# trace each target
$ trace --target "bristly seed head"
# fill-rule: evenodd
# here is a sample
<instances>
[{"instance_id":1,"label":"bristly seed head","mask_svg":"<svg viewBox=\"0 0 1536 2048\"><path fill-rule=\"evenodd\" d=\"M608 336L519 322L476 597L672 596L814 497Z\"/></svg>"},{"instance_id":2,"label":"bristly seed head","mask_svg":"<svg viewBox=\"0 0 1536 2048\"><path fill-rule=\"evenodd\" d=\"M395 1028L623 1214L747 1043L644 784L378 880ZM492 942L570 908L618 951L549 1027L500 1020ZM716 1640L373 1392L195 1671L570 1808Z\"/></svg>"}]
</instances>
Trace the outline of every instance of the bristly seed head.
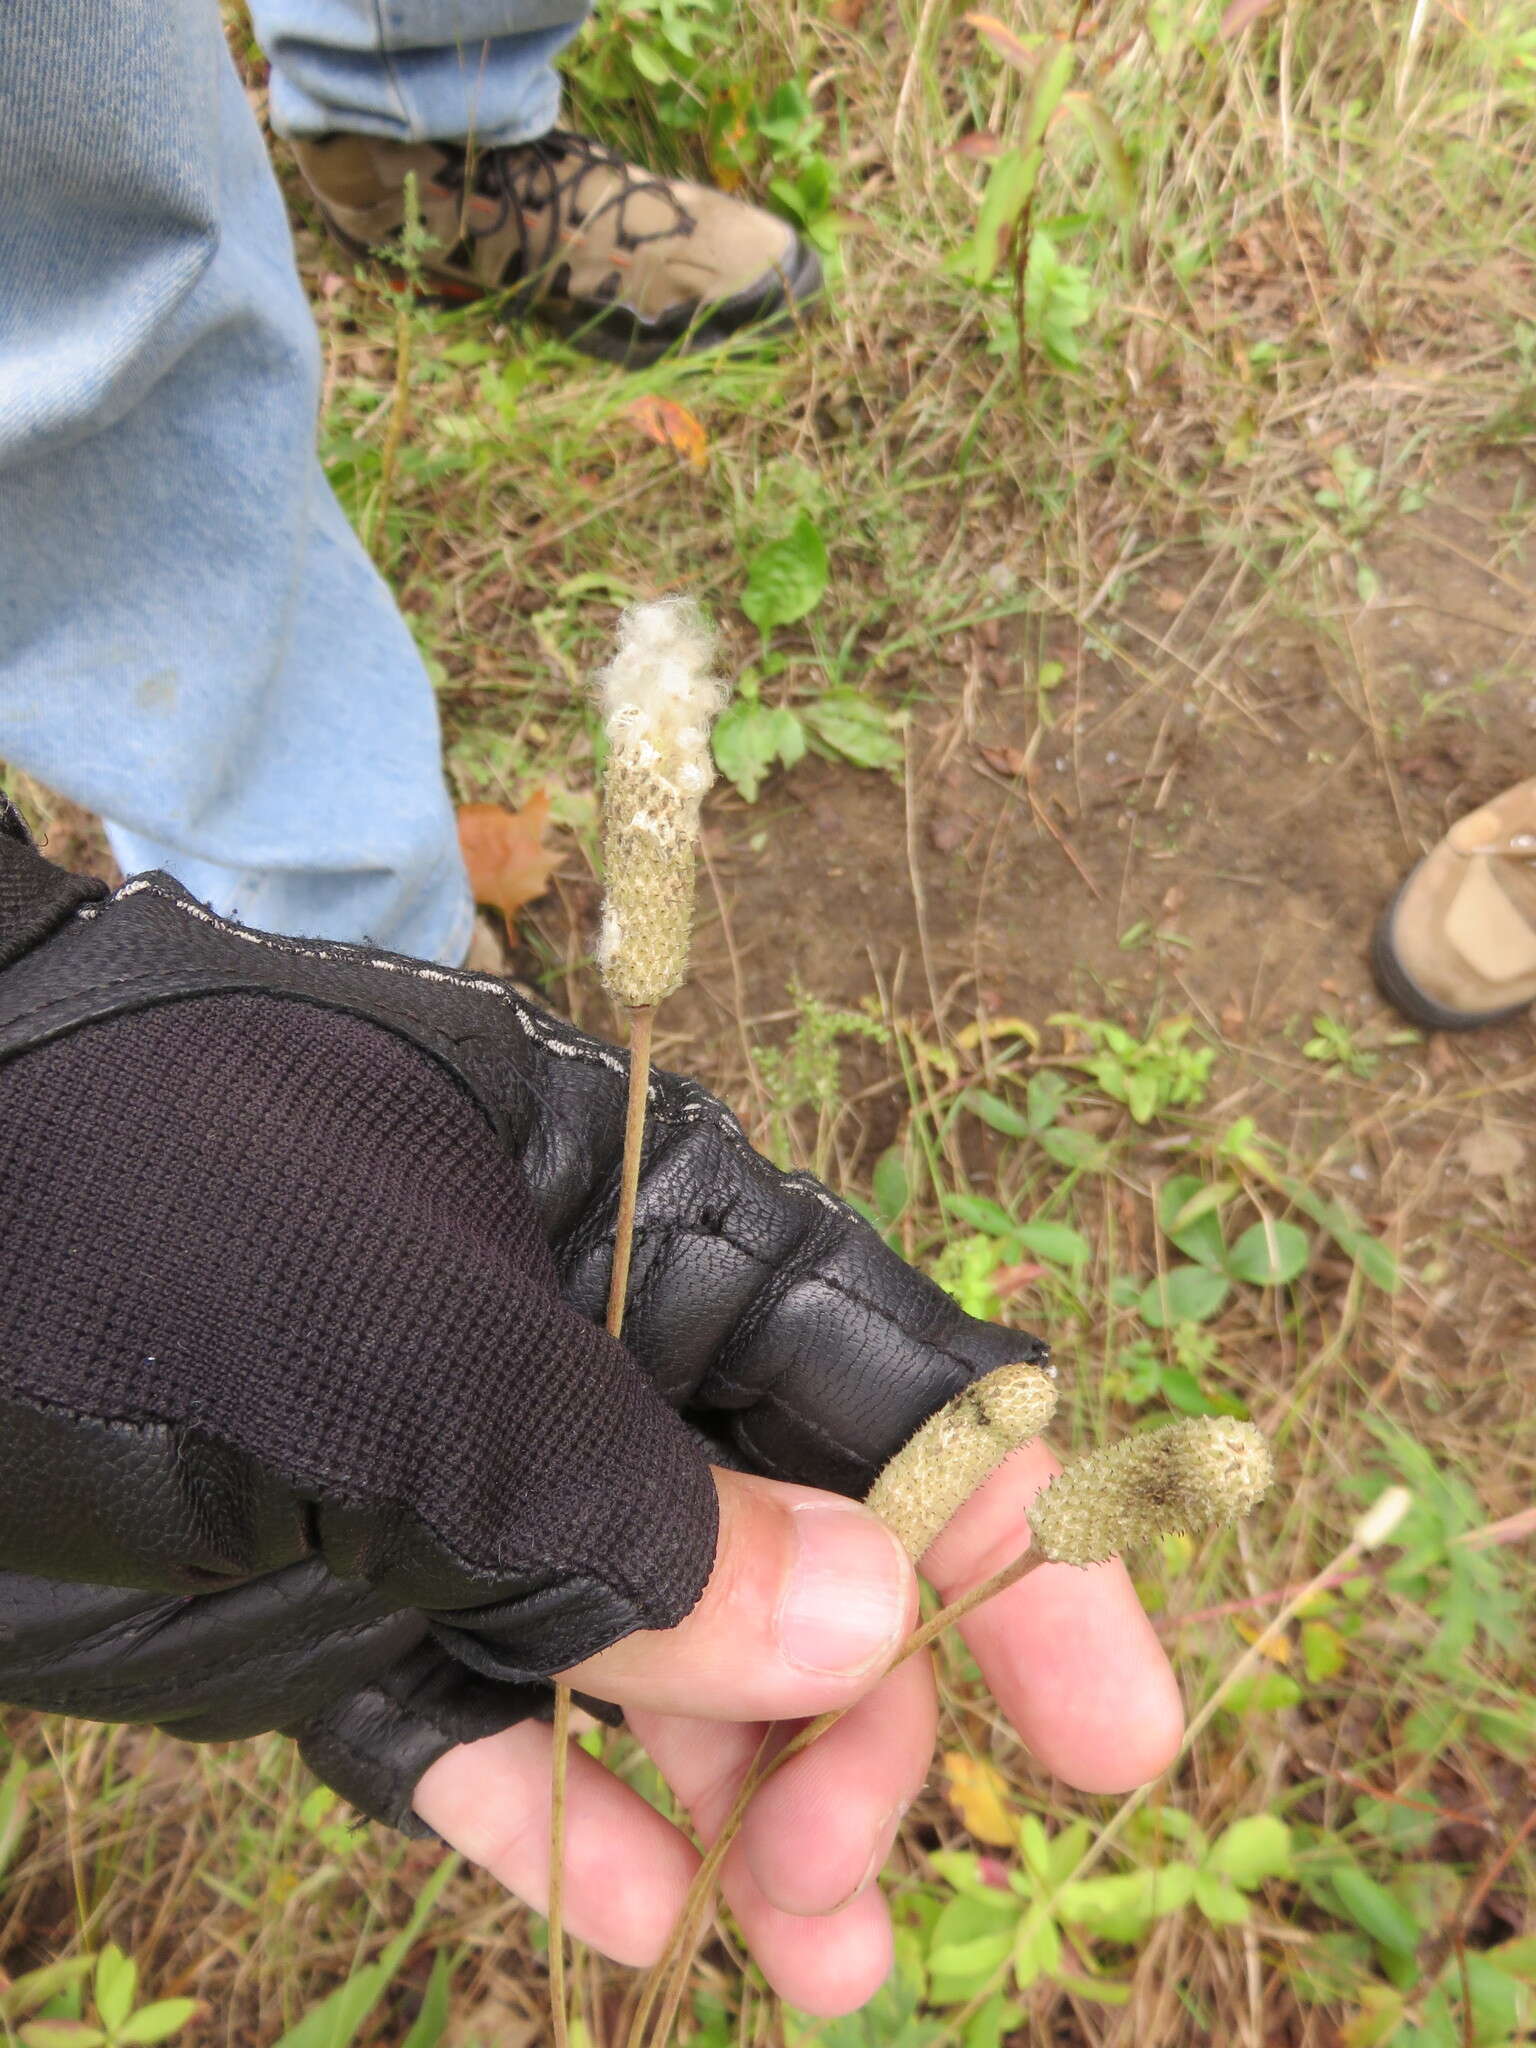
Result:
<instances>
[{"instance_id":1,"label":"bristly seed head","mask_svg":"<svg viewBox=\"0 0 1536 2048\"><path fill-rule=\"evenodd\" d=\"M1166 1534L1217 1526L1247 1513L1264 1498L1273 1480L1273 1463L1264 1437L1252 1423L1206 1416L1121 1440L1072 1462L1036 1497L1027 1514L1036 1543L1051 1561L1083 1566L1100 1563L1134 1545L1149 1543Z\"/></svg>"},{"instance_id":2,"label":"bristly seed head","mask_svg":"<svg viewBox=\"0 0 1536 2048\"><path fill-rule=\"evenodd\" d=\"M606 885L596 962L609 993L623 1008L651 1007L680 985L685 973L693 916L695 846L701 800L714 777L709 728L730 687L713 673L714 637L708 622L692 599L672 599L633 608L622 616L615 659L595 678L609 746L602 799Z\"/></svg>"},{"instance_id":3,"label":"bristly seed head","mask_svg":"<svg viewBox=\"0 0 1536 2048\"><path fill-rule=\"evenodd\" d=\"M865 1502L897 1535L913 1559L919 1558L953 1515L1011 1451L1039 1436L1051 1421L1059 1395L1052 1371L1035 1362L1004 1364L960 1392L922 1426L881 1470Z\"/></svg>"}]
</instances>

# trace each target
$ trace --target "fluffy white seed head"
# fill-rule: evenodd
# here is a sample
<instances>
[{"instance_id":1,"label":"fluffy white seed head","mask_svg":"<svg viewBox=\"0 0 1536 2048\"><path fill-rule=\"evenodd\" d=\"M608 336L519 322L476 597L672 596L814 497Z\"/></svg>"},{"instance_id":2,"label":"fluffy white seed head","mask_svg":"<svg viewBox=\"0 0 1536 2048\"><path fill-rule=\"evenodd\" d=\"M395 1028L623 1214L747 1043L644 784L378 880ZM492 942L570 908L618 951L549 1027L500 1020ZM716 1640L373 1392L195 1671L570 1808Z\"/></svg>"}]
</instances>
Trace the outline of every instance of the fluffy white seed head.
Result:
<instances>
[{"instance_id":1,"label":"fluffy white seed head","mask_svg":"<svg viewBox=\"0 0 1536 2048\"><path fill-rule=\"evenodd\" d=\"M595 679L609 746L603 801L606 889L596 958L605 985L616 1002L629 1009L654 1005L681 983L685 972L693 915L694 855L701 801L714 776L709 729L730 688L714 671L714 635L699 606L687 598L636 606L621 617L616 656Z\"/></svg>"},{"instance_id":2,"label":"fluffy white seed head","mask_svg":"<svg viewBox=\"0 0 1536 2048\"><path fill-rule=\"evenodd\" d=\"M1273 1480L1273 1462L1265 1439L1253 1424L1223 1417L1193 1419L1119 1441L1071 1462L1035 1499L1027 1513L1035 1541L1051 1561L1088 1566L1166 1534L1217 1526L1247 1513L1266 1495Z\"/></svg>"},{"instance_id":3,"label":"fluffy white seed head","mask_svg":"<svg viewBox=\"0 0 1536 2048\"><path fill-rule=\"evenodd\" d=\"M1053 1370L1033 1363L1012 1363L996 1369L957 1395L926 1422L880 1472L865 1502L895 1533L915 1560L965 1502L1011 1451L1041 1435L1053 1415L1059 1397Z\"/></svg>"}]
</instances>

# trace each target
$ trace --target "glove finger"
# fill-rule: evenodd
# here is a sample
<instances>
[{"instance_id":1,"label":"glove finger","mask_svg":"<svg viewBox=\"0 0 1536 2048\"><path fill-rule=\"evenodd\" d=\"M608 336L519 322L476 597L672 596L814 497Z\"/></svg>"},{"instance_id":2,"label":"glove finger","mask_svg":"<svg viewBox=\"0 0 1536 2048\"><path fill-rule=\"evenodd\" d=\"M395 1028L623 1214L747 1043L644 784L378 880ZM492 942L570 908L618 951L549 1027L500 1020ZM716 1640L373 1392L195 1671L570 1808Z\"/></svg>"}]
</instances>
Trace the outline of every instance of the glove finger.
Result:
<instances>
[{"instance_id":1,"label":"glove finger","mask_svg":"<svg viewBox=\"0 0 1536 2048\"><path fill-rule=\"evenodd\" d=\"M1036 1338L972 1319L809 1174L782 1174L749 1146L730 1112L694 1085L659 1076L637 1207L635 1248L624 1337L667 1399L707 1434L726 1441L747 1470L861 1496L880 1467L932 1412L973 1380L1008 1362L1048 1360L1048 1348ZM566 1298L593 1317L601 1315L611 1257L612 1202L600 1191L587 1214L556 1248Z\"/></svg>"},{"instance_id":2,"label":"glove finger","mask_svg":"<svg viewBox=\"0 0 1536 2048\"><path fill-rule=\"evenodd\" d=\"M428 1630L425 1616L389 1607L371 1587L335 1578L314 1559L219 1592L190 1598L0 1572L0 1697L15 1705L103 1720L154 1723L191 1740L228 1740L266 1731L309 1714L397 1661Z\"/></svg>"}]
</instances>

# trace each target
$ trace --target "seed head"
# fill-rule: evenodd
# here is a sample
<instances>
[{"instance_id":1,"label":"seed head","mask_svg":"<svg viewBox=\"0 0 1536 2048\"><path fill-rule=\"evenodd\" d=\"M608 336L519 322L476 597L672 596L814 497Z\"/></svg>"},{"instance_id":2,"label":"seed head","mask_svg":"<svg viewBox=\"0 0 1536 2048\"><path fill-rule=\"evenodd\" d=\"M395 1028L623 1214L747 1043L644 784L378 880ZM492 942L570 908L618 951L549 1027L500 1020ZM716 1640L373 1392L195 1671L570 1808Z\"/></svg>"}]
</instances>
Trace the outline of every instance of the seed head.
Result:
<instances>
[{"instance_id":1,"label":"seed head","mask_svg":"<svg viewBox=\"0 0 1536 2048\"><path fill-rule=\"evenodd\" d=\"M1053 1370L1031 1362L1003 1365L962 1391L927 1421L880 1472L865 1502L890 1527L916 1560L963 1503L1013 1449L1041 1435L1053 1415L1058 1399Z\"/></svg>"},{"instance_id":2,"label":"seed head","mask_svg":"<svg viewBox=\"0 0 1536 2048\"><path fill-rule=\"evenodd\" d=\"M610 996L624 1008L650 1007L676 988L684 978L693 916L695 844L701 800L714 777L709 728L729 689L712 671L715 638L701 610L689 599L674 599L632 608L621 618L615 659L595 678L609 746L603 802L606 887L596 961Z\"/></svg>"},{"instance_id":3,"label":"seed head","mask_svg":"<svg viewBox=\"0 0 1536 2048\"><path fill-rule=\"evenodd\" d=\"M1071 1463L1036 1497L1027 1514L1036 1543L1051 1561L1083 1566L1099 1563L1134 1545L1148 1543L1165 1534L1217 1526L1249 1512L1265 1495L1274 1479L1271 1456L1263 1435L1251 1423L1207 1416L1118 1441Z\"/></svg>"}]
</instances>

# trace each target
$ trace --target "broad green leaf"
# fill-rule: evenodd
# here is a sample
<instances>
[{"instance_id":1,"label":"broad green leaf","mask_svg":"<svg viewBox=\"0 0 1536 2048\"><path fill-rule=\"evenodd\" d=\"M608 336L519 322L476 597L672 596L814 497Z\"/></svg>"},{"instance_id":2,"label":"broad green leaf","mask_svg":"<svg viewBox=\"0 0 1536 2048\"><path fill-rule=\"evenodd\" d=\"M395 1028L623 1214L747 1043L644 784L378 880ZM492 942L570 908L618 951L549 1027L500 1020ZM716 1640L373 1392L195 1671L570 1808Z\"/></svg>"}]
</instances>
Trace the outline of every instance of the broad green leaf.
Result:
<instances>
[{"instance_id":1,"label":"broad green leaf","mask_svg":"<svg viewBox=\"0 0 1536 2048\"><path fill-rule=\"evenodd\" d=\"M195 1999L177 1998L157 2002L142 2008L114 2036L115 2044L124 2044L124 2048L147 2048L152 2044L168 2040L183 2029L202 2008Z\"/></svg>"},{"instance_id":2,"label":"broad green leaf","mask_svg":"<svg viewBox=\"0 0 1536 2048\"><path fill-rule=\"evenodd\" d=\"M957 1217L971 1228L995 1237L1012 1236L1017 1228L1013 1220L999 1204L990 1198L947 1192L941 1198L947 1212Z\"/></svg>"},{"instance_id":3,"label":"broad green leaf","mask_svg":"<svg viewBox=\"0 0 1536 2048\"><path fill-rule=\"evenodd\" d=\"M1324 1619L1314 1619L1302 1623L1301 1642L1304 1667L1309 1681L1316 1683L1336 1675L1348 1660L1348 1645L1338 1629Z\"/></svg>"},{"instance_id":4,"label":"broad green leaf","mask_svg":"<svg viewBox=\"0 0 1536 2048\"><path fill-rule=\"evenodd\" d=\"M1341 1864L1329 1872L1331 1889L1343 1914L1385 1950L1403 1957L1413 1957L1421 1931L1406 1910L1381 1884L1356 1865Z\"/></svg>"},{"instance_id":5,"label":"broad green leaf","mask_svg":"<svg viewBox=\"0 0 1536 2048\"><path fill-rule=\"evenodd\" d=\"M787 706L770 707L755 699L737 698L720 714L711 733L715 763L748 803L755 801L764 778L775 764L791 767L806 753L805 732L799 716Z\"/></svg>"},{"instance_id":6,"label":"broad green leaf","mask_svg":"<svg viewBox=\"0 0 1536 2048\"><path fill-rule=\"evenodd\" d=\"M1219 1211L1238 1190L1234 1182L1208 1183L1196 1176L1184 1174L1172 1176L1161 1191L1158 1204L1159 1222L1165 1233L1185 1257L1218 1271L1224 1266L1226 1251L1224 1236L1219 1219Z\"/></svg>"},{"instance_id":7,"label":"broad green leaf","mask_svg":"<svg viewBox=\"0 0 1536 2048\"><path fill-rule=\"evenodd\" d=\"M786 535L760 549L751 561L741 601L743 611L765 636L778 626L792 623L807 615L822 599L830 576L826 545L814 521L803 512Z\"/></svg>"},{"instance_id":8,"label":"broad green leaf","mask_svg":"<svg viewBox=\"0 0 1536 2048\"><path fill-rule=\"evenodd\" d=\"M1193 1895L1196 1874L1192 1866L1182 1862L1082 1880L1062 1887L1057 1899L1059 1914L1066 1923L1085 1926L1103 1939L1126 1944L1139 1943L1154 1920L1181 1909Z\"/></svg>"},{"instance_id":9,"label":"broad green leaf","mask_svg":"<svg viewBox=\"0 0 1536 2048\"><path fill-rule=\"evenodd\" d=\"M901 743L890 730L886 715L877 703L853 690L836 689L801 707L804 724L826 748L857 766L885 771L900 766L904 758Z\"/></svg>"},{"instance_id":10,"label":"broad green leaf","mask_svg":"<svg viewBox=\"0 0 1536 2048\"><path fill-rule=\"evenodd\" d=\"M1529 2016L1521 1983L1500 1969L1493 1955L1468 1949L1464 1959L1471 2012L1473 2048L1503 2048L1503 2044L1518 2040L1522 2021ZM1460 1966L1453 1957L1441 1981L1455 1993L1460 1990Z\"/></svg>"},{"instance_id":11,"label":"broad green leaf","mask_svg":"<svg viewBox=\"0 0 1536 2048\"><path fill-rule=\"evenodd\" d=\"M108 1943L98 1958L94 1984L94 1995L99 2019L110 2034L121 2028L134 2008L138 1977L137 1965L114 1943Z\"/></svg>"},{"instance_id":12,"label":"broad green leaf","mask_svg":"<svg viewBox=\"0 0 1536 2048\"><path fill-rule=\"evenodd\" d=\"M1207 1869L1196 1873L1193 1900L1205 1918L1214 1925L1234 1925L1243 1923L1250 1917L1251 1908L1247 1899L1228 1878Z\"/></svg>"},{"instance_id":13,"label":"broad green leaf","mask_svg":"<svg viewBox=\"0 0 1536 2048\"><path fill-rule=\"evenodd\" d=\"M1032 1076L1027 1086L1027 1114L1031 1130L1040 1134L1056 1121L1071 1092L1071 1083L1060 1073L1047 1069Z\"/></svg>"},{"instance_id":14,"label":"broad green leaf","mask_svg":"<svg viewBox=\"0 0 1536 2048\"><path fill-rule=\"evenodd\" d=\"M1049 1839L1042 1823L1036 1815L1028 1814L1020 1818L1019 1839L1020 1852L1029 1871L1041 1884L1052 1882L1052 1875Z\"/></svg>"},{"instance_id":15,"label":"broad green leaf","mask_svg":"<svg viewBox=\"0 0 1536 2048\"><path fill-rule=\"evenodd\" d=\"M1085 1237L1072 1226L1050 1221L1027 1222L1018 1227L1017 1236L1024 1249L1038 1258L1069 1267L1077 1267L1087 1263L1091 1256L1091 1248Z\"/></svg>"},{"instance_id":16,"label":"broad green leaf","mask_svg":"<svg viewBox=\"0 0 1536 2048\"><path fill-rule=\"evenodd\" d=\"M894 1144L884 1152L876 1163L872 1176L871 1187L875 1207L883 1225L888 1227L898 1221L906 1209L910 1199L910 1187L902 1147Z\"/></svg>"},{"instance_id":17,"label":"broad green leaf","mask_svg":"<svg viewBox=\"0 0 1536 2048\"><path fill-rule=\"evenodd\" d=\"M963 2039L964 2048L1005 2048L1006 2041L1025 2016L1024 2009L1019 2002L1001 1993L988 2000L967 2027Z\"/></svg>"},{"instance_id":18,"label":"broad green leaf","mask_svg":"<svg viewBox=\"0 0 1536 2048\"><path fill-rule=\"evenodd\" d=\"M963 1106L990 1128L1002 1135L1014 1138L1026 1138L1032 1135L1033 1127L1028 1117L1002 1098L985 1090L973 1087L966 1090L960 1099Z\"/></svg>"},{"instance_id":19,"label":"broad green leaf","mask_svg":"<svg viewBox=\"0 0 1536 2048\"><path fill-rule=\"evenodd\" d=\"M1227 1877L1242 1890L1253 1890L1267 1878L1286 1874L1291 1866L1291 1837L1289 1827L1275 1816L1263 1814L1240 1818L1217 1839L1206 1858L1206 1867Z\"/></svg>"},{"instance_id":20,"label":"broad green leaf","mask_svg":"<svg viewBox=\"0 0 1536 2048\"><path fill-rule=\"evenodd\" d=\"M1067 1168L1095 1170L1105 1158L1105 1149L1101 1141L1088 1132L1067 1127L1046 1129L1038 1132L1038 1141L1042 1149L1054 1162Z\"/></svg>"},{"instance_id":21,"label":"broad green leaf","mask_svg":"<svg viewBox=\"0 0 1536 2048\"><path fill-rule=\"evenodd\" d=\"M1306 1234L1293 1224L1267 1218L1244 1231L1234 1243L1226 1260L1227 1271L1235 1278L1262 1286L1284 1285L1298 1276L1306 1265L1310 1248Z\"/></svg>"},{"instance_id":22,"label":"broad green leaf","mask_svg":"<svg viewBox=\"0 0 1536 2048\"><path fill-rule=\"evenodd\" d=\"M1334 1235L1341 1250L1357 1264L1365 1277L1370 1283L1386 1293L1395 1293L1400 1283L1400 1274L1396 1258L1388 1245L1362 1229Z\"/></svg>"},{"instance_id":23,"label":"broad green leaf","mask_svg":"<svg viewBox=\"0 0 1536 2048\"><path fill-rule=\"evenodd\" d=\"M1021 1925L1014 1949L1014 1971L1018 1988L1024 1990L1040 1978L1053 1976L1061 1964L1061 1936L1056 1922L1043 1906L1035 1906L1028 1911Z\"/></svg>"},{"instance_id":24,"label":"broad green leaf","mask_svg":"<svg viewBox=\"0 0 1536 2048\"><path fill-rule=\"evenodd\" d=\"M936 1921L928 1948L927 1964L933 1977L948 1980L946 1995L970 1996L1000 1968L1012 1951L1014 1939L1013 1921L1018 1903L1004 1894L997 1894L1001 1903L1013 1909L1004 1917L974 1898L962 1897L949 1902Z\"/></svg>"},{"instance_id":25,"label":"broad green leaf","mask_svg":"<svg viewBox=\"0 0 1536 2048\"><path fill-rule=\"evenodd\" d=\"M437 2048L447 2028L450 2017L450 1993L453 1965L446 1951L439 1950L434 1957L432 1969L419 2012L400 2048Z\"/></svg>"},{"instance_id":26,"label":"broad green leaf","mask_svg":"<svg viewBox=\"0 0 1536 2048\"><path fill-rule=\"evenodd\" d=\"M1225 1276L1198 1265L1178 1266L1147 1284L1139 1299L1138 1308L1142 1319L1151 1329L1162 1329L1180 1322L1203 1322L1215 1315L1226 1301L1231 1286Z\"/></svg>"},{"instance_id":27,"label":"broad green leaf","mask_svg":"<svg viewBox=\"0 0 1536 2048\"><path fill-rule=\"evenodd\" d=\"M94 1959L88 1956L68 1958L41 1966L7 1983L0 1982L0 2015L11 2020L37 2010L58 1994L80 1983L92 1971Z\"/></svg>"},{"instance_id":28,"label":"broad green leaf","mask_svg":"<svg viewBox=\"0 0 1536 2048\"><path fill-rule=\"evenodd\" d=\"M1055 1885L1068 1879L1081 1863L1091 1841L1093 1830L1086 1820L1076 1820L1050 1839L1048 1850L1049 1879Z\"/></svg>"}]
</instances>

